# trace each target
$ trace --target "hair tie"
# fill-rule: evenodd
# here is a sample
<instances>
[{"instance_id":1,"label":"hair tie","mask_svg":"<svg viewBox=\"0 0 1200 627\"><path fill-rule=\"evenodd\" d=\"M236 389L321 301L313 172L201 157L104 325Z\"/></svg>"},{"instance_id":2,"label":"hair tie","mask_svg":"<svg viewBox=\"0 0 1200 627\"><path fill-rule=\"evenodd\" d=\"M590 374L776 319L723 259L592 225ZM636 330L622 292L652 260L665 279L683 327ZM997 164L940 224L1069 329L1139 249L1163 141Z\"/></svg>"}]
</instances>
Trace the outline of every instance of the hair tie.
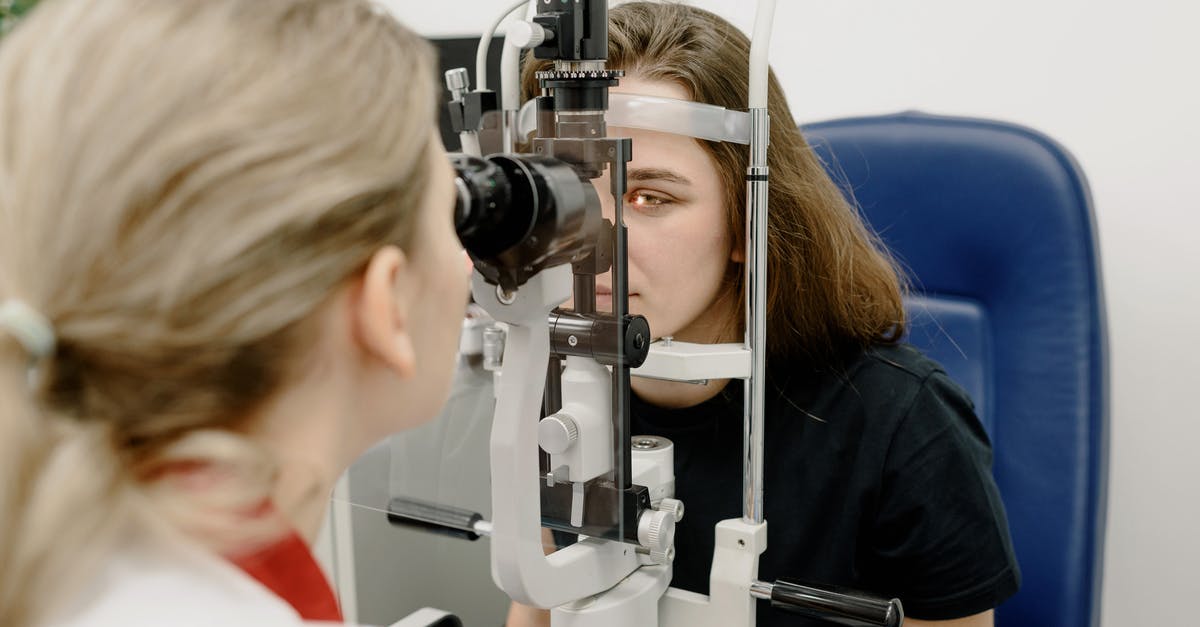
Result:
<instances>
[{"instance_id":1,"label":"hair tie","mask_svg":"<svg viewBox=\"0 0 1200 627\"><path fill-rule=\"evenodd\" d=\"M39 312L22 301L16 300L7 300L0 304L0 331L6 331L18 341L35 361L40 361L53 355L56 345L56 338L53 327L49 320Z\"/></svg>"}]
</instances>

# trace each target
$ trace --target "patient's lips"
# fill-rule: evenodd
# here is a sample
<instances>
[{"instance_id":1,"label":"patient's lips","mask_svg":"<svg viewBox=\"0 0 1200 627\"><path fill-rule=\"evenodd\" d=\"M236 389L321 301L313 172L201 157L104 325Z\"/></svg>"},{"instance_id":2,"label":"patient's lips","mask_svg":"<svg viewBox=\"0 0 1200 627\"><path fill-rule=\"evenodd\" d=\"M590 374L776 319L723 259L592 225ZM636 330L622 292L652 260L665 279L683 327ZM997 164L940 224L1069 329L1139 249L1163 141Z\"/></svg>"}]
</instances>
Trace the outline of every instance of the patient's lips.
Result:
<instances>
[{"instance_id":1,"label":"patient's lips","mask_svg":"<svg viewBox=\"0 0 1200 627\"><path fill-rule=\"evenodd\" d=\"M612 312L612 292L610 287L603 285L597 285L596 290L596 307L598 311L607 312Z\"/></svg>"},{"instance_id":2,"label":"patient's lips","mask_svg":"<svg viewBox=\"0 0 1200 627\"><path fill-rule=\"evenodd\" d=\"M611 312L613 308L612 303L612 290L610 286L601 284L597 284L596 289L596 307L598 311L607 312ZM638 294L630 290L629 297L631 301Z\"/></svg>"}]
</instances>

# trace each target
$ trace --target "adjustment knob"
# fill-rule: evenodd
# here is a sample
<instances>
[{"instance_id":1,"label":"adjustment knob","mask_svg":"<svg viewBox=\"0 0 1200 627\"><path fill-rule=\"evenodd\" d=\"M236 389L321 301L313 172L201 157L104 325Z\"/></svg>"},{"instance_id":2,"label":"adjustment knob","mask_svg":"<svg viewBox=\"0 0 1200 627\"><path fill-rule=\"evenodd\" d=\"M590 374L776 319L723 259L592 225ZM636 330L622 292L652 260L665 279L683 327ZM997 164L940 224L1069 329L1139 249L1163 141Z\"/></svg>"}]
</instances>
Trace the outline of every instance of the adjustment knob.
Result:
<instances>
[{"instance_id":1,"label":"adjustment knob","mask_svg":"<svg viewBox=\"0 0 1200 627\"><path fill-rule=\"evenodd\" d=\"M517 21L509 26L507 33L507 41L516 46L523 49L534 48L540 45L546 41L553 38L553 33L544 28L540 24L524 21Z\"/></svg>"},{"instance_id":2,"label":"adjustment knob","mask_svg":"<svg viewBox=\"0 0 1200 627\"><path fill-rule=\"evenodd\" d=\"M653 510L646 510L640 517L638 523L638 539L640 544L654 552L666 553L669 549L673 547L676 523L673 512Z\"/></svg>"},{"instance_id":3,"label":"adjustment knob","mask_svg":"<svg viewBox=\"0 0 1200 627\"><path fill-rule=\"evenodd\" d=\"M658 507L659 510L666 512L672 515L675 521L678 522L682 520L684 512L684 504L679 500L671 498L663 498Z\"/></svg>"},{"instance_id":4,"label":"adjustment knob","mask_svg":"<svg viewBox=\"0 0 1200 627\"><path fill-rule=\"evenodd\" d=\"M668 565L672 563L675 557L675 553L676 551L674 547L670 547L667 551L650 551L649 557L654 563L662 565Z\"/></svg>"},{"instance_id":5,"label":"adjustment knob","mask_svg":"<svg viewBox=\"0 0 1200 627\"><path fill-rule=\"evenodd\" d=\"M572 417L562 413L546 417L540 421L538 431L538 441L542 449L551 454L555 455L565 453L578 438L578 426Z\"/></svg>"},{"instance_id":6,"label":"adjustment knob","mask_svg":"<svg viewBox=\"0 0 1200 627\"><path fill-rule=\"evenodd\" d=\"M455 68L445 72L444 77L447 88L451 93L454 100L461 100L463 95L469 89L469 79L466 68Z\"/></svg>"}]
</instances>

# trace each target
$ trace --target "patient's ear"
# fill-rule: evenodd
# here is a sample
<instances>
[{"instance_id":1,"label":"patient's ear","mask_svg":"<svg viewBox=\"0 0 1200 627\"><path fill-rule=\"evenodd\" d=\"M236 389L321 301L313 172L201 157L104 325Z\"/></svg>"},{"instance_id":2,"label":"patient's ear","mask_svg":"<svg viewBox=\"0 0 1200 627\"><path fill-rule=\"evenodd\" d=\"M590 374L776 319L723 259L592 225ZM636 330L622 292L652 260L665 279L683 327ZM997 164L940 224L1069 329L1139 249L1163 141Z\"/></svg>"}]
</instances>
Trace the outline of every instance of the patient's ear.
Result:
<instances>
[{"instance_id":1,"label":"patient's ear","mask_svg":"<svg viewBox=\"0 0 1200 627\"><path fill-rule=\"evenodd\" d=\"M412 376L416 363L410 317L412 300L415 296L413 269L403 251L393 245L377 250L371 257L362 276L362 284L353 315L357 338L364 351L381 361L403 378Z\"/></svg>"},{"instance_id":2,"label":"patient's ear","mask_svg":"<svg viewBox=\"0 0 1200 627\"><path fill-rule=\"evenodd\" d=\"M733 263L743 264L746 260L746 247L745 242L739 243L735 242L731 249L730 258Z\"/></svg>"}]
</instances>

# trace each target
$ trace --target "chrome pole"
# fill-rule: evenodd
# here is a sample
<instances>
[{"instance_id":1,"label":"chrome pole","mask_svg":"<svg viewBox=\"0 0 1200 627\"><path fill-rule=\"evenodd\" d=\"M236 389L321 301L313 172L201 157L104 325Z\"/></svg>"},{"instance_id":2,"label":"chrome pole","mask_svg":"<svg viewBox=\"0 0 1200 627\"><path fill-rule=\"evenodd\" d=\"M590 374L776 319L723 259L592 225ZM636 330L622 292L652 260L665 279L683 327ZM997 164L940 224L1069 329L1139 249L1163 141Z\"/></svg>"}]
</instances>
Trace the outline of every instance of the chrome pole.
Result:
<instances>
[{"instance_id":1,"label":"chrome pole","mask_svg":"<svg viewBox=\"0 0 1200 627\"><path fill-rule=\"evenodd\" d=\"M744 490L743 519L752 524L763 523L763 462L765 409L767 286L768 181L767 150L769 138L769 116L766 108L750 109L751 131L751 158L747 173L746 343L752 352L752 364L751 377L745 384L743 449L744 447Z\"/></svg>"}]
</instances>

